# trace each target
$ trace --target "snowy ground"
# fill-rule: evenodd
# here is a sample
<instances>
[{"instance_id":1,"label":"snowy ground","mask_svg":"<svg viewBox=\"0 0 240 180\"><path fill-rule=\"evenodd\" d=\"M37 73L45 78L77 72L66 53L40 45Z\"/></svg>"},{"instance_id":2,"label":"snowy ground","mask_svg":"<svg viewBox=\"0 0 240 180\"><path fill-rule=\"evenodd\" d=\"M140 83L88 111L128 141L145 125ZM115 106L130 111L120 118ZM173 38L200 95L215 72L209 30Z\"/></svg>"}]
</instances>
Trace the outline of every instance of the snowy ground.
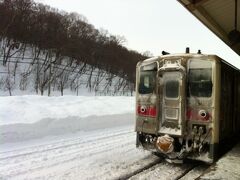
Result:
<instances>
[{"instance_id":1,"label":"snowy ground","mask_svg":"<svg viewBox=\"0 0 240 180\"><path fill-rule=\"evenodd\" d=\"M0 97L0 125L0 134L1 138L0 143L0 179L77 179L103 179L116 178L147 164L158 160L148 153L140 151L135 148L134 117L134 97L78 97L74 96L54 97L26 96L14 96L12 97Z\"/></svg>"},{"instance_id":2,"label":"snowy ground","mask_svg":"<svg viewBox=\"0 0 240 180\"><path fill-rule=\"evenodd\" d=\"M201 178L202 179L222 179L235 180L239 180L240 178L240 143L238 143L238 144L234 146L234 148L224 155L215 165L208 169Z\"/></svg>"},{"instance_id":3,"label":"snowy ground","mask_svg":"<svg viewBox=\"0 0 240 180\"><path fill-rule=\"evenodd\" d=\"M118 178L118 177L156 160L157 159L149 154L149 153L136 150L135 145L135 137L133 132L129 126L116 128L77 133L60 138L61 137L49 140L48 142L46 138L42 141L35 142L34 145L26 143L23 147L19 147L15 146L15 149L6 151L7 147L2 149L0 155L0 176L4 179L86 179L109 179Z\"/></svg>"},{"instance_id":4,"label":"snowy ground","mask_svg":"<svg viewBox=\"0 0 240 180\"><path fill-rule=\"evenodd\" d=\"M193 164L177 165L169 164L145 151L136 149L135 144L134 119L134 97L78 97L74 96L58 97L22 96L16 96L14 97L0 97L0 138L0 179L125 179L129 177L133 179L174 179L178 178L187 179L193 179L199 176L202 171L200 167ZM190 170L190 174L185 175Z\"/></svg>"}]
</instances>

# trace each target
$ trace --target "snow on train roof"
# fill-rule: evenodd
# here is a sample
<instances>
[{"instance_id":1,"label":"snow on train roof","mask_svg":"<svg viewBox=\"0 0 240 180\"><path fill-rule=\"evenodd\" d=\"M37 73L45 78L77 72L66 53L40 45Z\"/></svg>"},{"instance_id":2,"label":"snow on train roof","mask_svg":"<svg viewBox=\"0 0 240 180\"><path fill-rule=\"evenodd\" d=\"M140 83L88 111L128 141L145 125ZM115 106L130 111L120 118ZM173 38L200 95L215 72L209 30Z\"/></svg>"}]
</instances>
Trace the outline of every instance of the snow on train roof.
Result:
<instances>
[{"instance_id":1,"label":"snow on train roof","mask_svg":"<svg viewBox=\"0 0 240 180\"><path fill-rule=\"evenodd\" d=\"M190 53L178 53L174 54L170 54L164 55L153 57L150 58L142 61L140 61L144 64L146 64L157 61L158 60L165 58L169 58L174 57L174 58L181 57L190 57L188 58L198 57L198 58L200 57L213 56L217 57L216 60L219 60L225 64L226 64L234 69L238 71L240 71L240 69L231 64L225 60L221 58L216 55L212 54L206 54Z\"/></svg>"},{"instance_id":2,"label":"snow on train roof","mask_svg":"<svg viewBox=\"0 0 240 180\"><path fill-rule=\"evenodd\" d=\"M177 57L199 57L208 56L204 54L189 53L185 54L187 53L179 53L177 54L170 54L164 55L153 57L147 59L142 61L144 63L148 63L156 61L160 59L161 58Z\"/></svg>"}]
</instances>

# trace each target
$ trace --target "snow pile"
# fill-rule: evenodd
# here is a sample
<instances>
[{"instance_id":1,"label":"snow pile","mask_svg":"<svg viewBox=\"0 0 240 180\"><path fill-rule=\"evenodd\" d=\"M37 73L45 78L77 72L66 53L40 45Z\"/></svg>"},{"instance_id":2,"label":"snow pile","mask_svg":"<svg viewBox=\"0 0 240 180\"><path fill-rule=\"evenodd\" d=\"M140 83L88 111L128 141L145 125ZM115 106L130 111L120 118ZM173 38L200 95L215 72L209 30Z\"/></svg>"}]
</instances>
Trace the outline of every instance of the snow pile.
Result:
<instances>
[{"instance_id":1,"label":"snow pile","mask_svg":"<svg viewBox=\"0 0 240 180\"><path fill-rule=\"evenodd\" d=\"M45 118L55 118L53 119L72 117L79 117L81 118L91 116L98 116L120 114L130 113L134 113L135 106L134 97L113 96L70 96L52 97L48 97L33 95L28 95L24 96L12 96L0 97L0 125L14 124L19 123L34 123L39 121Z\"/></svg>"},{"instance_id":2,"label":"snow pile","mask_svg":"<svg viewBox=\"0 0 240 180\"><path fill-rule=\"evenodd\" d=\"M121 126L131 126L133 131L134 119L134 111L135 105L133 97L116 97L78 96L47 97L41 96L9 96L7 97L0 97L0 133L1 139L0 144L13 142L22 141L56 135L62 135L70 133L75 133L81 131L88 131L107 128L111 128Z\"/></svg>"}]
</instances>

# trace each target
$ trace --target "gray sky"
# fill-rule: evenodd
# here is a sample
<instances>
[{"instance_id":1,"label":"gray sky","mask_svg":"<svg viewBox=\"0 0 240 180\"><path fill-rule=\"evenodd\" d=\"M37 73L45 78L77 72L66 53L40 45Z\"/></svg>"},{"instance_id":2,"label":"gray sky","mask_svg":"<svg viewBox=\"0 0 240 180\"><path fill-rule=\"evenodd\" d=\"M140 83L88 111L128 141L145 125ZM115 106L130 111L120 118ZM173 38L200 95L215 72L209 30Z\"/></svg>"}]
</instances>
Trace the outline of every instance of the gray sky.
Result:
<instances>
[{"instance_id":1,"label":"gray sky","mask_svg":"<svg viewBox=\"0 0 240 180\"><path fill-rule=\"evenodd\" d=\"M136 50L139 52L150 51L156 56L161 55L161 51L164 50L173 53L179 53L184 52L186 47L190 47L190 52L197 52L198 49L201 49L202 53L211 54L216 54L234 65L240 68L240 57L235 53L192 15L179 3L175 0L35 0L37 1L68 12L76 12L85 16L89 23L93 24L97 29L102 28L108 30L111 34L124 36L127 40L126 46L130 49Z\"/></svg>"}]
</instances>

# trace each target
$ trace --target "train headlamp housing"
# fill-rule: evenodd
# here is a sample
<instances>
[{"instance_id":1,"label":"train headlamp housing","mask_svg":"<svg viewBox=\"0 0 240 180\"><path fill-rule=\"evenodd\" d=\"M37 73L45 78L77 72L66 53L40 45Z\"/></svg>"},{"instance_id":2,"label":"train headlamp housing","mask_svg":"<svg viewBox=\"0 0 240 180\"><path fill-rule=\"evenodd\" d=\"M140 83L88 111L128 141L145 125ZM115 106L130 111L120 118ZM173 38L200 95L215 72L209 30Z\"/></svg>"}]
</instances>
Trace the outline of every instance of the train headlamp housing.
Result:
<instances>
[{"instance_id":1,"label":"train headlamp housing","mask_svg":"<svg viewBox=\"0 0 240 180\"><path fill-rule=\"evenodd\" d=\"M190 120L208 121L210 121L212 117L211 115L211 111L209 112L208 110L202 109L192 108L188 108L187 113L187 119Z\"/></svg>"},{"instance_id":2,"label":"train headlamp housing","mask_svg":"<svg viewBox=\"0 0 240 180\"><path fill-rule=\"evenodd\" d=\"M206 118L207 116L207 112L205 110L201 110L200 109L199 114L202 118Z\"/></svg>"},{"instance_id":3,"label":"train headlamp housing","mask_svg":"<svg viewBox=\"0 0 240 180\"><path fill-rule=\"evenodd\" d=\"M203 110L199 110L198 114L200 119L203 120L207 121L208 119L209 121L209 117L210 117L208 112L207 111L202 109Z\"/></svg>"},{"instance_id":4,"label":"train headlamp housing","mask_svg":"<svg viewBox=\"0 0 240 180\"><path fill-rule=\"evenodd\" d=\"M140 108L140 112L143 113L147 112L146 111L146 106L141 106Z\"/></svg>"},{"instance_id":5,"label":"train headlamp housing","mask_svg":"<svg viewBox=\"0 0 240 180\"><path fill-rule=\"evenodd\" d=\"M141 116L151 117L155 118L157 114L157 111L156 106L151 105L145 106L147 105L138 105L137 110L137 114Z\"/></svg>"}]
</instances>

